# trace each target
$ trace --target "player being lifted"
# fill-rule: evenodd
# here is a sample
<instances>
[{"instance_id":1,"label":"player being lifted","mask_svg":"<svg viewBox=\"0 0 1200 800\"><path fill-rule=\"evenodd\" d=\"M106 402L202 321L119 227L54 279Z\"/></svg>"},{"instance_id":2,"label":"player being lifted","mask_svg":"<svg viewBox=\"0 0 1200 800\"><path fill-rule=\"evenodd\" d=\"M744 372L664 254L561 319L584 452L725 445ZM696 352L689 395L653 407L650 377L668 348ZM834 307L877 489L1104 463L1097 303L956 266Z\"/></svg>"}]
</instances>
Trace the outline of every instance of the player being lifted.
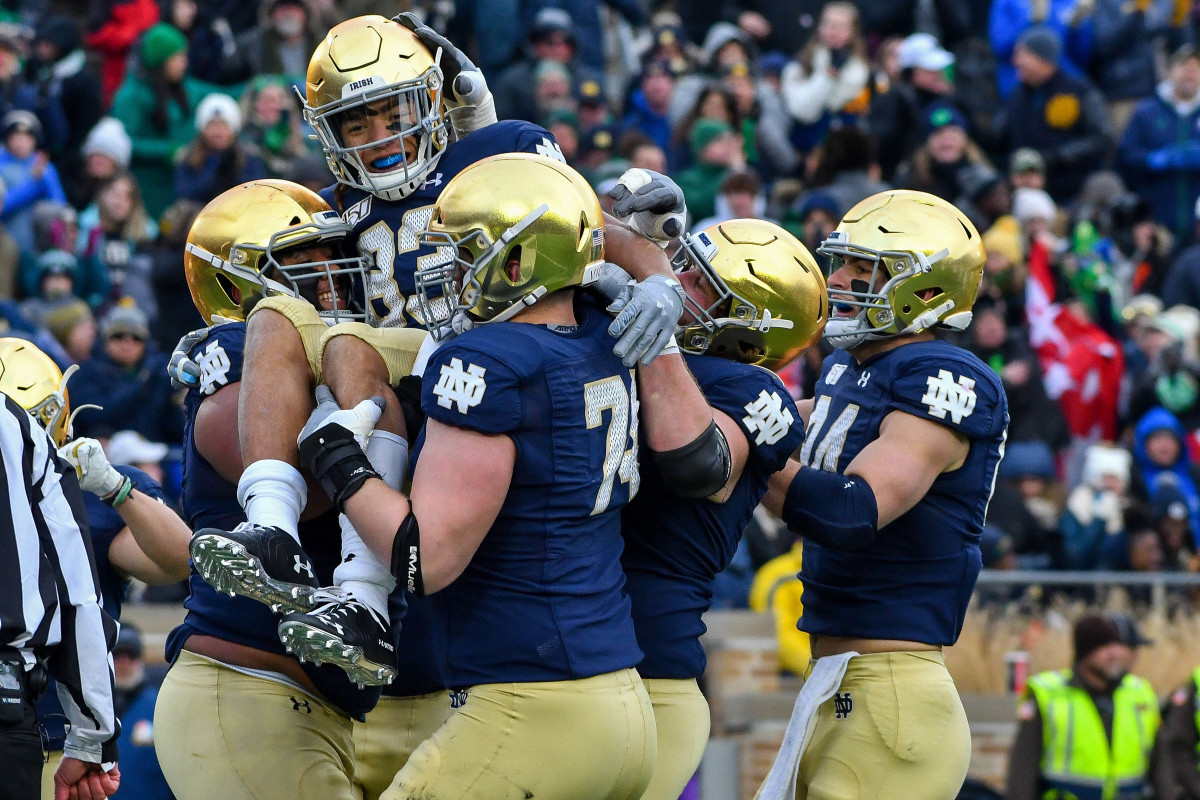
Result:
<instances>
[{"instance_id":1,"label":"player being lifted","mask_svg":"<svg viewBox=\"0 0 1200 800\"><path fill-rule=\"evenodd\" d=\"M798 700L784 745L759 795L768 800L845 797L847 792L883 798L955 798L966 774L971 748L966 716L940 650L956 641L981 563L979 541L1009 421L1005 394L995 373L970 353L933 337L937 326L961 330L969 324L986 257L978 233L961 211L937 197L913 191L890 191L870 197L852 208L819 250L834 260L828 283L832 313L824 337L838 349L825 360L814 398L798 405L807 427L799 458L773 479L766 503L806 540L802 573L805 607L798 626L811 635L815 663Z\"/></svg>"},{"instance_id":2,"label":"player being lifted","mask_svg":"<svg viewBox=\"0 0 1200 800\"><path fill-rule=\"evenodd\" d=\"M445 185L461 170L485 157L504 152L532 152L562 158L550 134L539 126L517 121L496 122L486 82L464 54L429 28L417 26L410 14L390 20L374 15L352 19L333 28L309 61L305 114L317 132L338 184L322 193L353 227L359 250L375 261L365 286L365 321L326 326L308 304L285 297L269 297L255 308L249 320L238 430L246 466L238 488L250 524L237 531L203 530L193 539L192 552L198 571L211 581L260 600L314 614L313 625L339 634L344 646L362 651L386 629L387 597L394 584L386 565L374 558L346 517L342 518L343 563L338 568L337 585L351 593L352 603L314 607L310 583L297 580L290 567L301 553L294 528L306 493L297 465L296 437L313 404L313 385L326 383L342 406L355 407L373 396L385 397L384 413L367 446L368 457L386 483L397 489L404 474L396 455L407 446L401 437L403 410L392 388L409 375L425 332L401 326L413 321L414 276L419 258L431 252L417 242ZM624 260L662 256L633 233L619 229L612 238ZM386 682L397 672L395 663L368 665L355 676L366 682Z\"/></svg>"},{"instance_id":3,"label":"player being lifted","mask_svg":"<svg viewBox=\"0 0 1200 800\"><path fill-rule=\"evenodd\" d=\"M422 408L429 416L408 496L375 479L352 433L319 405L299 447L305 463L412 594L431 594L445 641L446 684L464 691L465 702L411 757L383 797L443 797L640 798L656 755L652 710L634 666L640 660L620 566L620 510L637 490L637 393L633 373L613 354L606 313L576 289L590 279L605 252L601 212L594 193L579 174L555 159L512 153L474 164L452 180L438 200L425 240L440 252L416 274L420 312L440 337L449 329L462 330L431 354L422 391ZM294 645L320 652L330 638L296 614L283 623L295 627Z\"/></svg>"},{"instance_id":4,"label":"player being lifted","mask_svg":"<svg viewBox=\"0 0 1200 800\"><path fill-rule=\"evenodd\" d=\"M304 664L287 654L277 635L279 616L261 602L226 594L193 573L184 622L167 637L169 669L156 706L155 741L158 758L173 793L181 800L275 798L351 799L354 772L351 718L359 718L374 706L378 690L358 690L343 671ZM184 491L181 501L190 526L232 528L246 519L236 491L242 466L236 425L246 332L244 310L265 295L293 296L312 304L316 315L336 321L352 313L346 302L354 284L363 281L367 264L349 245L350 230L319 196L296 184L264 179L235 187L210 202L195 219L186 244L185 272L194 303L204 318L229 320L208 330L203 340L193 340L189 355L198 366L198 383L185 397ZM331 583L340 558L338 519L322 492L314 490L297 528L306 553L289 566L298 578L311 576L314 585Z\"/></svg>"}]
</instances>

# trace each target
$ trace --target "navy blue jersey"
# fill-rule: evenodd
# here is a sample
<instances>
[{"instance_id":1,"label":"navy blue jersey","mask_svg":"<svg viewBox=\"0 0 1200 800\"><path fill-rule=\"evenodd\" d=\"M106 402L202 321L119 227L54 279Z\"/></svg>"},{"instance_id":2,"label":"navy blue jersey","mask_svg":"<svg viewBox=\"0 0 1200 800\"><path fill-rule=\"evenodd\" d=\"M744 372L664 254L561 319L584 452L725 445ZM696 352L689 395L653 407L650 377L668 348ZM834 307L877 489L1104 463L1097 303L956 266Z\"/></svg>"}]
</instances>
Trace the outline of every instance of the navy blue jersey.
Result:
<instances>
[{"instance_id":1,"label":"navy blue jersey","mask_svg":"<svg viewBox=\"0 0 1200 800\"><path fill-rule=\"evenodd\" d=\"M84 491L82 495L89 526L103 609L114 619L119 620L123 601L129 585L129 578L118 571L110 561L109 552L114 539L127 525L115 509L102 502L95 493ZM50 685L37 704L37 713L42 722L48 750L61 750L65 739L65 716L52 679ZM136 490L161 502L164 496L160 485L141 470L125 465L113 465L117 471L130 478Z\"/></svg>"},{"instance_id":2,"label":"navy blue jersey","mask_svg":"<svg viewBox=\"0 0 1200 800\"><path fill-rule=\"evenodd\" d=\"M518 120L506 120L488 126L448 145L435 169L415 192L398 201L384 201L365 191L348 187L326 187L320 195L352 225L360 253L372 256L375 263L368 277L367 298L375 316L384 326L397 327L414 324L405 311L405 303L415 292L414 276L419 256L431 254L433 249L417 247L418 235L426 230L436 201L443 187L463 169L487 157L508 152L532 152L562 159L561 152L551 133L538 125Z\"/></svg>"},{"instance_id":3,"label":"navy blue jersey","mask_svg":"<svg viewBox=\"0 0 1200 800\"><path fill-rule=\"evenodd\" d=\"M880 423L895 409L947 427L969 439L970 448L963 466L939 476L915 507L879 531L869 547L852 552L836 551L806 541L801 578L804 585L804 610L798 627L812 634L907 640L947 646L956 642L981 564L979 541L1005 440L1008 421L1007 401L997 374L971 353L939 340L901 345L858 365L846 350L837 350L825 360L816 390L800 460L808 466L842 474L849 462L879 435Z\"/></svg>"},{"instance_id":4,"label":"navy blue jersey","mask_svg":"<svg viewBox=\"0 0 1200 800\"><path fill-rule=\"evenodd\" d=\"M684 355L685 361L710 405L737 421L751 448L743 472L726 503L682 498L671 493L651 463L643 465L641 493L621 512L625 549L622 559L638 643L645 656L637 671L644 677L674 679L698 678L707 664L699 639L706 629L701 618L711 603L713 577L729 565L747 523L766 492L770 475L782 468L803 439L803 427L793 401L777 375L765 369L709 356Z\"/></svg>"},{"instance_id":5,"label":"navy blue jersey","mask_svg":"<svg viewBox=\"0 0 1200 800\"><path fill-rule=\"evenodd\" d=\"M109 550L115 538L127 525L117 511L103 502L93 492L82 492L84 505L89 524L101 594L102 607L114 619L120 619L121 608L129 583L129 577L118 572L109 560ZM161 486L148 475L133 467L122 465L113 465L118 472L130 478L136 490L160 502L165 498Z\"/></svg>"},{"instance_id":6,"label":"navy blue jersey","mask_svg":"<svg viewBox=\"0 0 1200 800\"><path fill-rule=\"evenodd\" d=\"M612 354L607 315L599 308L578 302L579 326L567 328L508 322L485 325L451 339L434 353L425 372L421 404L428 417L445 424L488 434L506 434L516 445L516 461L508 494L496 520L462 575L432 598L447 636L445 677L452 688L500 682L533 682L578 679L635 666L640 659L627 599L622 590L620 510L637 491L637 402L634 375ZM470 469L470 454L464 452L464 468Z\"/></svg>"},{"instance_id":7,"label":"navy blue jersey","mask_svg":"<svg viewBox=\"0 0 1200 800\"><path fill-rule=\"evenodd\" d=\"M192 530L208 527L230 530L246 518L237 498L237 486L223 479L196 449L194 434L195 418L203 401L222 388L241 381L246 324L232 323L214 327L206 340L194 347L189 356L201 366L200 384L185 395L185 439L183 459L184 468L182 506ZM209 635L267 652L286 654L277 632L279 617L262 603L240 596L230 597L215 590L193 570L189 580L190 593L184 604L188 612L182 624L169 634L166 657L173 664L188 637L194 633ZM332 511L300 524L300 541L312 562L317 578L325 585L332 583L332 572L340 562L340 534L336 512ZM317 668L307 662L301 666L326 699L350 715L361 716L374 707L380 692L376 689L358 690L340 669L329 664ZM227 422L236 426L236 418Z\"/></svg>"}]
</instances>

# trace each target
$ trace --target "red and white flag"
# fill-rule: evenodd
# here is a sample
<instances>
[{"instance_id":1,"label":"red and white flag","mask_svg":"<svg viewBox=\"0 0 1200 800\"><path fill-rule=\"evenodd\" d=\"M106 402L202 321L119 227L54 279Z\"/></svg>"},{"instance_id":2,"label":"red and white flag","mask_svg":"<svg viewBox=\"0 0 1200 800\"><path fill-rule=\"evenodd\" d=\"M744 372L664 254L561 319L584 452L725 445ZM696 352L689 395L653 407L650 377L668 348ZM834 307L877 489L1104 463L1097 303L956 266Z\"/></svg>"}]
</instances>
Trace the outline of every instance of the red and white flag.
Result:
<instances>
[{"instance_id":1,"label":"red and white flag","mask_svg":"<svg viewBox=\"0 0 1200 800\"><path fill-rule=\"evenodd\" d=\"M1043 372L1043 381L1048 395L1060 403L1071 433L1076 436L1109 441L1115 440L1117 433L1117 406L1124 366L1122 349L1103 329L1056 301L1048 246L1035 240L1029 252L1029 275L1026 285L1026 314L1029 325L1031 345L1037 353Z\"/></svg>"}]
</instances>

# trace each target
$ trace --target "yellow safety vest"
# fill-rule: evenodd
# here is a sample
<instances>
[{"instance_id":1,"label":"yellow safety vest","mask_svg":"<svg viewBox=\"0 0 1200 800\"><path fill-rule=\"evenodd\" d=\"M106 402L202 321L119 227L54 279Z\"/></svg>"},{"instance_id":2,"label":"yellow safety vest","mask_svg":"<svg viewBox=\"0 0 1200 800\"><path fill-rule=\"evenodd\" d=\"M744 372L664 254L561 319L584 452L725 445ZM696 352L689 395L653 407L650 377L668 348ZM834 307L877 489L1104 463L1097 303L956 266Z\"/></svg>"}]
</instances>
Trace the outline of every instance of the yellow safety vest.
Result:
<instances>
[{"instance_id":1,"label":"yellow safety vest","mask_svg":"<svg viewBox=\"0 0 1200 800\"><path fill-rule=\"evenodd\" d=\"M1196 688L1196 696L1200 698L1200 666L1194 670L1192 677L1193 684ZM1194 716L1194 723L1198 732L1200 732L1200 703L1194 703L1195 707ZM1200 741L1198 741L1196 747L1197 752L1200 753Z\"/></svg>"},{"instance_id":2,"label":"yellow safety vest","mask_svg":"<svg viewBox=\"0 0 1200 800\"><path fill-rule=\"evenodd\" d=\"M1037 702L1043 725L1043 748L1040 768L1045 800L1141 800L1145 793L1150 754L1160 722L1157 697L1149 683L1140 677L1128 674L1113 694L1114 710L1111 748L1100 715L1089 695L1083 689L1070 685L1072 670L1040 673L1029 680L1028 688Z\"/></svg>"}]
</instances>

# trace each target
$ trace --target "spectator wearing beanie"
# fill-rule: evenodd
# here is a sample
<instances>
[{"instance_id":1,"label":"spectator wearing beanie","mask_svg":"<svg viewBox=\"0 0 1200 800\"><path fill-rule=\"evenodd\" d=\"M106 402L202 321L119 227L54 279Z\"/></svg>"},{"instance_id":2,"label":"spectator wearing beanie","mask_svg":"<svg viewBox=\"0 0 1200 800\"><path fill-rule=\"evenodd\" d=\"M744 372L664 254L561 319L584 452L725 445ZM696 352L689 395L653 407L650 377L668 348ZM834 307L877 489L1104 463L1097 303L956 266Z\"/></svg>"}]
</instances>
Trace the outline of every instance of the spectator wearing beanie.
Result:
<instances>
[{"instance_id":1,"label":"spectator wearing beanie","mask_svg":"<svg viewBox=\"0 0 1200 800\"><path fill-rule=\"evenodd\" d=\"M1137 421L1134 430L1134 444L1133 449L1134 467L1131 483L1132 494L1144 502L1151 502L1159 490L1168 483L1174 486L1183 497L1188 507L1189 525L1193 532L1200 531L1200 468L1190 462L1186 441L1188 437L1184 428L1175 415L1163 408L1154 408Z\"/></svg>"},{"instance_id":2,"label":"spectator wearing beanie","mask_svg":"<svg viewBox=\"0 0 1200 800\"><path fill-rule=\"evenodd\" d=\"M23 252L34 250L32 219L33 206L40 200L53 200L65 203L65 196L58 173L45 152L39 150L43 129L36 116L27 111L14 110L0 118L0 134L3 138L3 148L0 152L0 177L7 189L0 217Z\"/></svg>"},{"instance_id":3,"label":"spectator wearing beanie","mask_svg":"<svg viewBox=\"0 0 1200 800\"><path fill-rule=\"evenodd\" d=\"M1093 26L1088 12L1092 4L1087 0L994 0L990 5L988 35L997 66L996 79L1002 96L1009 97L1019 83L1014 64L1015 49L1020 40L1031 28L1043 28L1054 34L1057 41L1064 43L1062 63L1063 70L1072 77L1083 77L1091 60L1093 41Z\"/></svg>"},{"instance_id":4,"label":"spectator wearing beanie","mask_svg":"<svg viewBox=\"0 0 1200 800\"><path fill-rule=\"evenodd\" d=\"M188 75L187 40L179 30L166 23L158 23L145 32L138 47L138 68L131 71L114 99L112 116L121 121L132 141L131 168L142 190L147 210L156 219L174 198L174 157L191 139L194 133L194 113L201 100L219 88Z\"/></svg>"},{"instance_id":5,"label":"spectator wearing beanie","mask_svg":"<svg viewBox=\"0 0 1200 800\"><path fill-rule=\"evenodd\" d=\"M239 141L237 137L241 127L241 111L235 100L227 95L215 93L204 98L197 108L195 120L196 136L180 157L175 167L175 186L177 198L206 203L228 189L247 181L267 177L266 166L253 147Z\"/></svg>"},{"instance_id":6,"label":"spectator wearing beanie","mask_svg":"<svg viewBox=\"0 0 1200 800\"><path fill-rule=\"evenodd\" d=\"M1014 441L1007 444L1005 456L1002 460L989 509L988 524L996 526L1012 537L1014 549L1023 567L1034 569L1063 568L1065 564L1058 524L1061 508L1055 500L1060 491L1054 456L1048 445L1040 441Z\"/></svg>"},{"instance_id":7,"label":"spectator wearing beanie","mask_svg":"<svg viewBox=\"0 0 1200 800\"><path fill-rule=\"evenodd\" d=\"M745 162L740 138L728 124L715 120L701 119L693 126L690 136L690 142L695 164L677 175L677 182L683 190L689 211L694 219L704 219L714 214L716 195L723 180L730 172L744 167Z\"/></svg>"},{"instance_id":8,"label":"spectator wearing beanie","mask_svg":"<svg viewBox=\"0 0 1200 800\"><path fill-rule=\"evenodd\" d=\"M294 91L278 76L268 75L255 78L243 93L240 103L243 125L239 135L240 140L255 147L265 163L272 177L283 177L289 172L293 162L310 154L301 125L301 112Z\"/></svg>"},{"instance_id":9,"label":"spectator wearing beanie","mask_svg":"<svg viewBox=\"0 0 1200 800\"><path fill-rule=\"evenodd\" d=\"M100 342L92 358L83 363L71 383L71 399L77 409L84 404L97 404L101 409L85 409L76 417L75 430L78 435L93 436L105 430L132 429L150 440L174 445L182 442L183 412L173 398L173 392L166 371L167 355L150 346L147 317L134 306L115 306L100 322Z\"/></svg>"},{"instance_id":10,"label":"spectator wearing beanie","mask_svg":"<svg viewBox=\"0 0 1200 800\"><path fill-rule=\"evenodd\" d=\"M35 323L44 324L47 311L61 303L77 299L76 290L79 269L78 261L74 255L63 250L51 249L40 255L37 260L38 284L37 294L23 301L20 307L22 314Z\"/></svg>"},{"instance_id":11,"label":"spectator wearing beanie","mask_svg":"<svg viewBox=\"0 0 1200 800\"><path fill-rule=\"evenodd\" d=\"M568 13L559 8L543 8L537 14L529 28L529 38L522 57L500 72L492 86L498 116L502 119L520 119L537 122L539 115L534 72L543 61L555 62L568 70L571 85L579 85L588 80L602 82L604 76L582 64L577 58L578 46L574 21ZM506 19L501 26L509 24Z\"/></svg>"},{"instance_id":12,"label":"spectator wearing beanie","mask_svg":"<svg viewBox=\"0 0 1200 800\"><path fill-rule=\"evenodd\" d=\"M1200 51L1189 45L1181 48L1173 55L1168 76L1151 95L1137 105L1119 142L1118 160L1122 173L1133 190L1150 202L1156 219L1181 240L1189 239L1194 225L1194 207L1200 195Z\"/></svg>"},{"instance_id":13,"label":"spectator wearing beanie","mask_svg":"<svg viewBox=\"0 0 1200 800\"><path fill-rule=\"evenodd\" d=\"M94 201L96 190L101 183L109 179L120 170L129 169L132 152L132 143L121 122L110 116L101 119L89 133L82 146L83 167L77 179L69 182L64 188L71 205L81 211Z\"/></svg>"},{"instance_id":14,"label":"spectator wearing beanie","mask_svg":"<svg viewBox=\"0 0 1200 800\"><path fill-rule=\"evenodd\" d=\"M983 151L966 135L966 118L956 107L944 100L931 105L924 113L923 121L926 138L921 147L897 169L894 180L897 187L928 192L952 203L963 193L962 176L968 168L976 166L991 167Z\"/></svg>"},{"instance_id":15,"label":"spectator wearing beanie","mask_svg":"<svg viewBox=\"0 0 1200 800\"><path fill-rule=\"evenodd\" d=\"M1104 445L1091 445L1084 455L1081 484L1070 493L1060 526L1069 568L1088 570L1100 568L1106 539L1125 533L1124 513L1129 504L1128 488L1130 481L1131 455L1125 450Z\"/></svg>"},{"instance_id":16,"label":"spectator wearing beanie","mask_svg":"<svg viewBox=\"0 0 1200 800\"><path fill-rule=\"evenodd\" d=\"M1012 58L1019 80L1008 99L1003 126L1009 153L1027 147L1038 151L1043 159L1047 178L1046 190L1060 203L1072 198L1079 190L1088 174L1106 157L1109 145L1109 134L1104 100L1099 92L1084 80L1072 76L1060 66L1062 45L1057 32L1049 26L1037 26L1026 31L1017 42Z\"/></svg>"}]
</instances>

